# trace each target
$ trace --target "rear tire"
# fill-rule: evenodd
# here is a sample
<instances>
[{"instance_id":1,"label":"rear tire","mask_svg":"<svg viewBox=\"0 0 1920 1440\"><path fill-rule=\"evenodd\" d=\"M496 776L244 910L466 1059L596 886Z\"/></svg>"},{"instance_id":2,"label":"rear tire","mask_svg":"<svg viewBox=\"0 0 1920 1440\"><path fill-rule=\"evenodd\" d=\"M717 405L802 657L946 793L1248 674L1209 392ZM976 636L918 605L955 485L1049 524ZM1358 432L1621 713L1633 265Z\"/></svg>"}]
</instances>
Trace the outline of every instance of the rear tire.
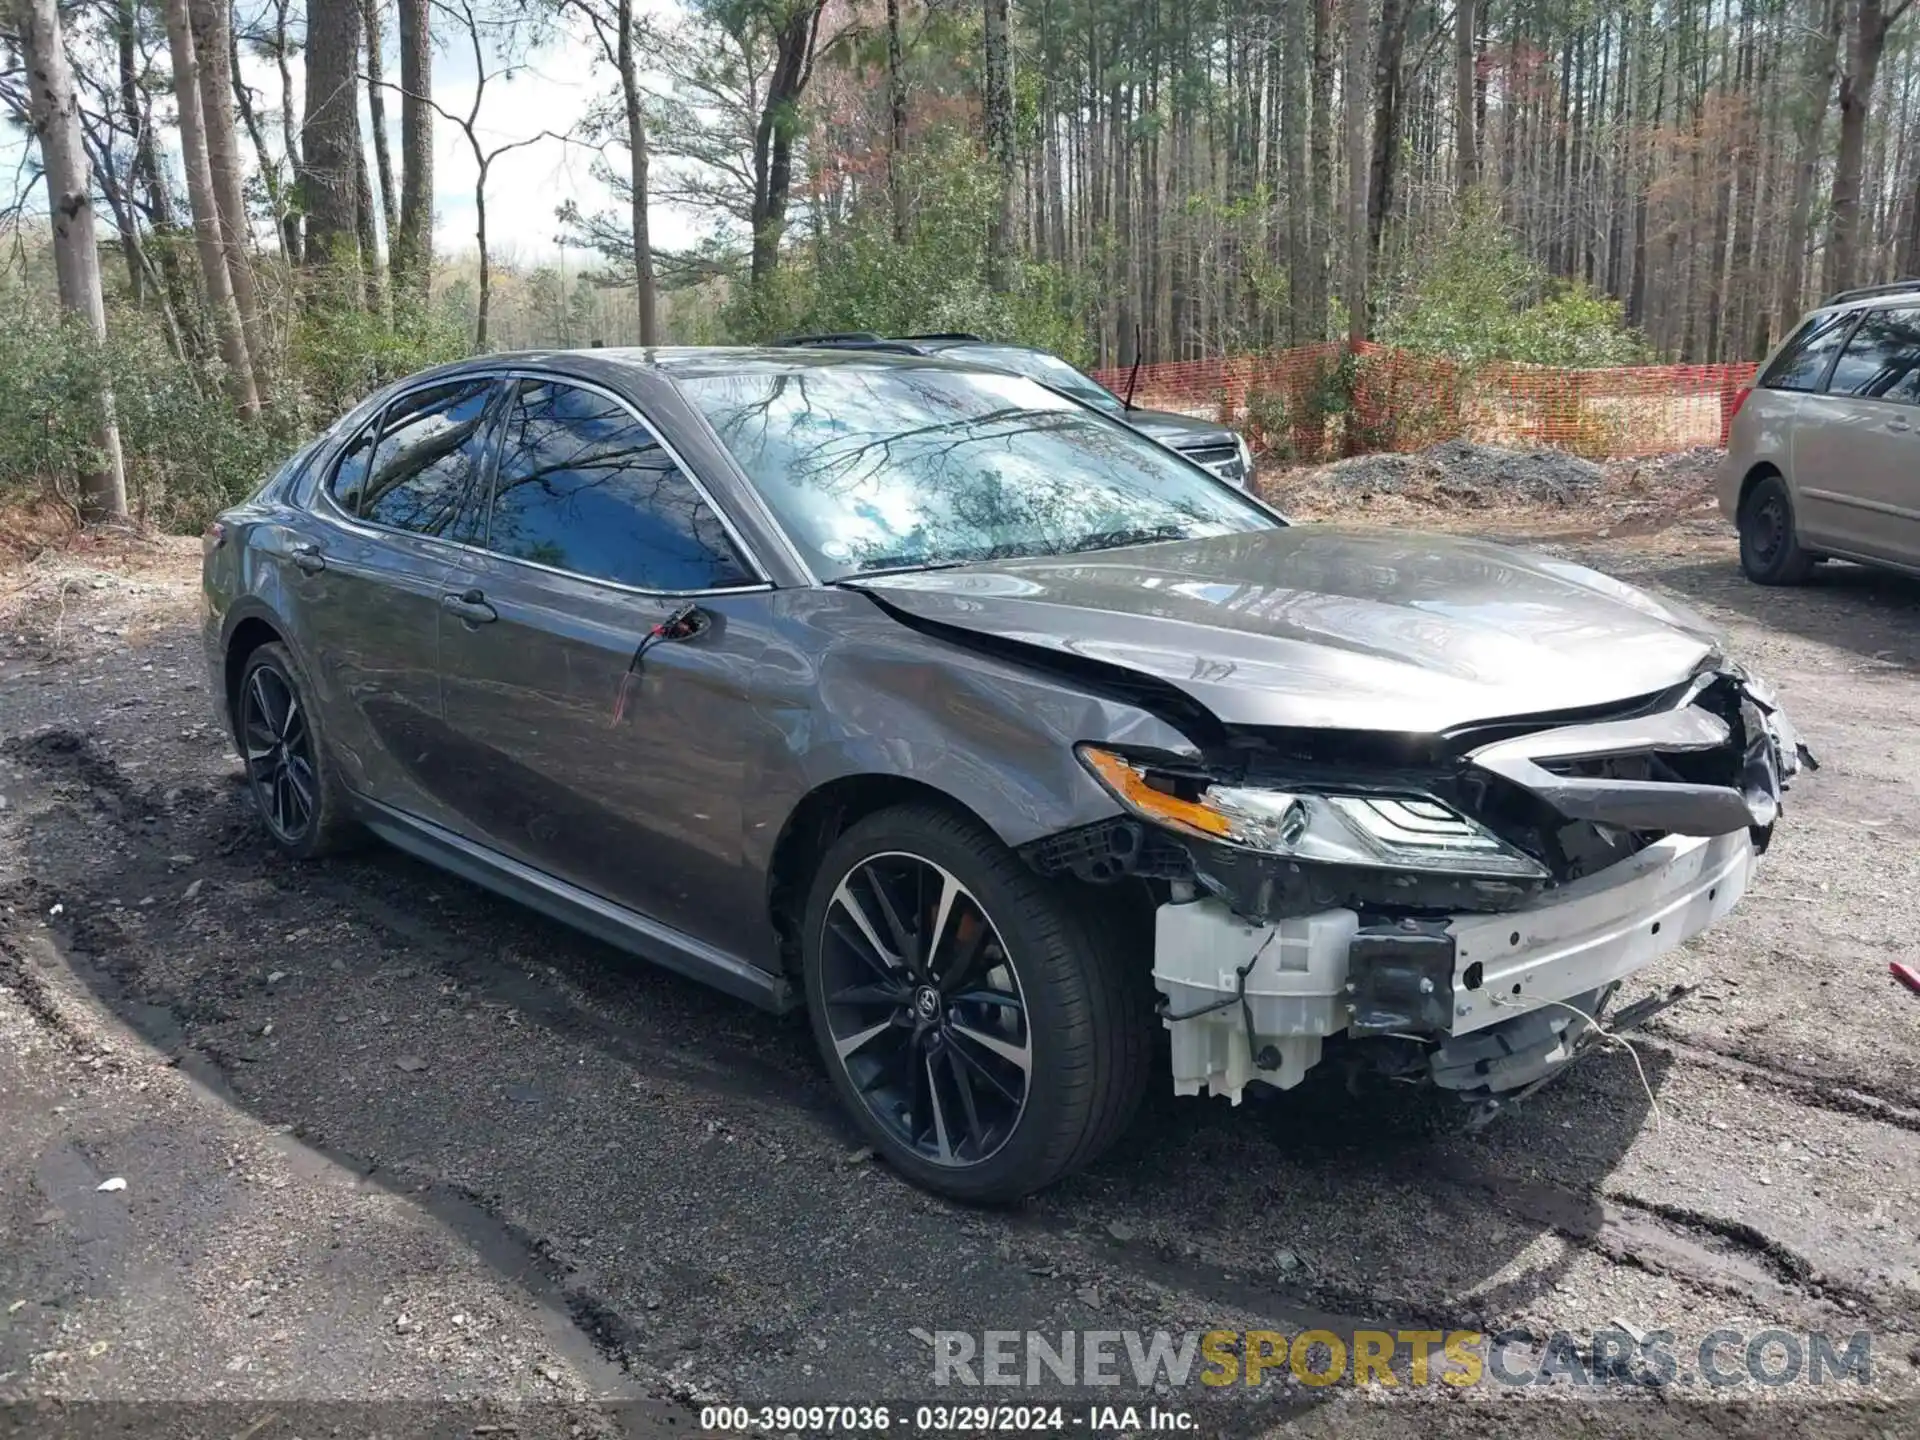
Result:
<instances>
[{"instance_id":1,"label":"rear tire","mask_svg":"<svg viewBox=\"0 0 1920 1440\"><path fill-rule=\"evenodd\" d=\"M279 850L293 859L310 859L348 847L361 835L326 742L312 686L290 651L278 641L261 645L248 655L235 697L236 737L252 794L269 837Z\"/></svg>"},{"instance_id":2,"label":"rear tire","mask_svg":"<svg viewBox=\"0 0 1920 1440\"><path fill-rule=\"evenodd\" d=\"M1778 474L1766 476L1755 485L1743 501L1739 515L1740 556L1743 571L1752 582L1768 586L1797 585L1807 580L1816 558L1799 545L1792 502L1785 481Z\"/></svg>"},{"instance_id":3,"label":"rear tire","mask_svg":"<svg viewBox=\"0 0 1920 1440\"><path fill-rule=\"evenodd\" d=\"M967 1202L1005 1202L1028 1195L1090 1163L1120 1136L1137 1111L1149 1069L1153 1036L1146 957L1130 954L1070 891L1033 873L978 824L936 807L913 805L881 811L850 828L826 853L811 888L802 940L805 988L814 1034L836 1092L873 1149L918 1186Z\"/></svg>"}]
</instances>

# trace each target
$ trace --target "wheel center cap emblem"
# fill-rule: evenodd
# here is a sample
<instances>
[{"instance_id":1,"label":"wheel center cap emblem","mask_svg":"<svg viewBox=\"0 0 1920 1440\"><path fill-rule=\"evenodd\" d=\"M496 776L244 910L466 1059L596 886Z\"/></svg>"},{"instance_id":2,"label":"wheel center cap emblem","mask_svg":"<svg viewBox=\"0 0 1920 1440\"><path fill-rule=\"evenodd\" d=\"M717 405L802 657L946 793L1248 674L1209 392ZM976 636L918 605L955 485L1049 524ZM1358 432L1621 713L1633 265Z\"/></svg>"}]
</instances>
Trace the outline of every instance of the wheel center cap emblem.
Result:
<instances>
[{"instance_id":1,"label":"wheel center cap emblem","mask_svg":"<svg viewBox=\"0 0 1920 1440\"><path fill-rule=\"evenodd\" d=\"M922 986L916 991L913 1001L913 1008L918 1018L923 1021L932 1021L939 1013L941 1005L939 992L930 986Z\"/></svg>"}]
</instances>

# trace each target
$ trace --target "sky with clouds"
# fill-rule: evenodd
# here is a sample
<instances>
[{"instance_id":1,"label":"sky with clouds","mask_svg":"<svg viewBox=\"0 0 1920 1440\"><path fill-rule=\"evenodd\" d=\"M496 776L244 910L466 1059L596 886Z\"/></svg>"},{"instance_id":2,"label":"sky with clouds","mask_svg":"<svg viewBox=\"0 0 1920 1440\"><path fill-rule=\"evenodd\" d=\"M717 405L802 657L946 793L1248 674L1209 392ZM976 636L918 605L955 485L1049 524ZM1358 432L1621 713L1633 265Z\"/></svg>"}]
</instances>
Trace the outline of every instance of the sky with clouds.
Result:
<instances>
[{"instance_id":1,"label":"sky with clouds","mask_svg":"<svg viewBox=\"0 0 1920 1440\"><path fill-rule=\"evenodd\" d=\"M492 162L487 190L490 249L496 262L553 263L561 256L555 211L569 199L587 213L615 207L612 195L591 174L594 151L550 137L508 152ZM612 90L616 79L606 66L595 67L596 48L564 34L518 58L515 74L488 79L476 131L485 149L546 131L564 135L574 130L595 101ZM435 118L435 249L447 256L474 251L476 161L461 128L443 117ZM435 44L434 99L449 112L465 115L472 103L477 82L476 66L463 36L442 35ZM254 93L270 149L279 148L279 74L273 60L243 54L242 75ZM699 217L666 205L649 212L654 244L666 249L688 246L707 228ZM27 140L16 130L0 136L0 194L12 201ZM391 153L400 165L399 95L390 92L386 106ZM157 104L164 140L177 148L173 106L169 97ZM675 0L643 0L637 8L669 21L678 9ZM397 82L398 58L391 20L387 27L385 76ZM239 0L235 10L244 31L251 15L268 9L256 0ZM297 56L293 65L297 110L302 69ZM362 127L371 147L371 124L362 98ZM44 214L44 193L36 193L31 209ZM253 154L243 130L241 144L250 161ZM177 182L180 171L175 147L171 164ZM445 28L445 20L436 13L436 29Z\"/></svg>"},{"instance_id":2,"label":"sky with clouds","mask_svg":"<svg viewBox=\"0 0 1920 1440\"><path fill-rule=\"evenodd\" d=\"M488 171L488 216L490 248L498 259L551 260L558 254L556 209L570 198L586 212L614 207L614 197L590 174L595 153L580 145L546 138L501 156ZM597 47L565 35L530 53L509 80L489 79L476 132L486 149L548 130L560 135L573 132L594 102L611 92L617 80L608 66L595 66ZM450 255L475 249L474 229L476 164L466 138L455 124L436 116L435 231L437 251ZM472 103L477 79L473 56L464 44L442 44L434 58L434 100L448 111L465 115ZM649 215L654 244L669 249L689 246L705 228L694 215L656 206ZM636 8L670 20L678 7L669 0L644 0ZM398 96L387 104L392 150L399 163ZM388 78L397 80L398 62L396 54L387 61ZM363 126L370 136L371 123L363 112Z\"/></svg>"}]
</instances>

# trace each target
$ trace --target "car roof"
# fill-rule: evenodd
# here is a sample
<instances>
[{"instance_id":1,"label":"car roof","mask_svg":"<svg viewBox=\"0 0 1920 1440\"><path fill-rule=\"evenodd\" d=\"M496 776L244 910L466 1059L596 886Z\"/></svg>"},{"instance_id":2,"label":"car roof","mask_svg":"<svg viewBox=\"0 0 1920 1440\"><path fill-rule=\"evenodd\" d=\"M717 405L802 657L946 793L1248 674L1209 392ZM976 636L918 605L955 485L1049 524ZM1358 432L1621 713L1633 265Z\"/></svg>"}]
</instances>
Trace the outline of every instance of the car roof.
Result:
<instances>
[{"instance_id":1,"label":"car roof","mask_svg":"<svg viewBox=\"0 0 1920 1440\"><path fill-rule=\"evenodd\" d=\"M857 350L934 355L950 349L969 347L1027 350L1042 354L1050 353L1016 342L994 341L970 332L932 332L887 336L868 331L852 331L784 336L776 343L782 347Z\"/></svg>"},{"instance_id":2,"label":"car roof","mask_svg":"<svg viewBox=\"0 0 1920 1440\"><path fill-rule=\"evenodd\" d=\"M650 367L673 377L739 373L797 373L815 369L883 366L893 368L932 368L951 371L973 371L978 368L941 360L935 354L909 350L901 346L825 345L821 346L701 347L612 350L601 349L583 352L594 357L610 357L614 362Z\"/></svg>"},{"instance_id":3,"label":"car roof","mask_svg":"<svg viewBox=\"0 0 1920 1440\"><path fill-rule=\"evenodd\" d=\"M902 348L824 345L817 347L750 346L730 347L600 347L496 352L455 361L408 377L408 382L491 369L521 369L565 371L619 370L646 371L674 378L743 373L795 373L828 368L865 367L929 368L963 372L978 369Z\"/></svg>"},{"instance_id":4,"label":"car roof","mask_svg":"<svg viewBox=\"0 0 1920 1440\"><path fill-rule=\"evenodd\" d=\"M1899 281L1844 290L1826 298L1815 308L1822 313L1870 308L1908 299L1920 304L1920 278L1908 278Z\"/></svg>"},{"instance_id":5,"label":"car roof","mask_svg":"<svg viewBox=\"0 0 1920 1440\"><path fill-rule=\"evenodd\" d=\"M885 349L824 347L818 348L763 346L725 347L597 347L504 351L464 357L414 372L383 385L336 418L327 434L345 434L404 392L469 376L514 371L552 374L557 378L592 381L624 389L645 381L671 386L675 379L748 374L796 374L833 367L923 368L958 373L978 373L979 367L896 348Z\"/></svg>"}]
</instances>

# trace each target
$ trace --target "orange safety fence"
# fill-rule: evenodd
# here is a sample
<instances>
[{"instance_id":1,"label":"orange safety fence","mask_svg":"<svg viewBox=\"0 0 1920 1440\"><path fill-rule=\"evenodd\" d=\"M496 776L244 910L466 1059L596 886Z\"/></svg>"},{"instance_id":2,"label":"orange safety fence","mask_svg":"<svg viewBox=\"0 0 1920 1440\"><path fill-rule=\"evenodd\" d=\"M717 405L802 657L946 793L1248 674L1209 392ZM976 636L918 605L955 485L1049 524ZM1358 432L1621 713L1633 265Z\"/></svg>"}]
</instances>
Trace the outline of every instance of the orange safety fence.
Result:
<instances>
[{"instance_id":1,"label":"orange safety fence","mask_svg":"<svg viewBox=\"0 0 1920 1440\"><path fill-rule=\"evenodd\" d=\"M1752 363L1565 369L1497 361L1476 365L1369 343L1327 342L1288 350L1195 361L1182 361L1102 370L1095 377L1123 396L1132 382L1135 404L1218 419L1243 431L1254 446L1280 461L1312 462L1347 452L1417 449L1454 437L1515 448L1559 448L1600 460L1722 445L1739 392L1755 375Z\"/></svg>"}]
</instances>

